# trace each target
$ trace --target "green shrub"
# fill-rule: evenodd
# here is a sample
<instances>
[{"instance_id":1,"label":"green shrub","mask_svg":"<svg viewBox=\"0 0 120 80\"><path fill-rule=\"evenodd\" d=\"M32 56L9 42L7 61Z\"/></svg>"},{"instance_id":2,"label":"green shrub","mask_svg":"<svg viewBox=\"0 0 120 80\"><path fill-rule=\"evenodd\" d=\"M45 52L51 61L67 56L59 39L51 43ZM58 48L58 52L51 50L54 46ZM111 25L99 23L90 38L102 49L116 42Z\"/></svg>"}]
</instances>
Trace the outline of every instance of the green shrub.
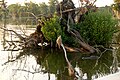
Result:
<instances>
[{"instance_id":1,"label":"green shrub","mask_svg":"<svg viewBox=\"0 0 120 80\"><path fill-rule=\"evenodd\" d=\"M112 40L113 33L115 33L117 31L115 25L117 24L117 20L113 19L112 15L110 15L112 14L107 12L109 11L100 11L96 12L92 12L87 15L83 16L85 17L84 21L79 22L81 23L76 24L75 30L76 28L80 33L82 37L86 40L87 40L88 43L92 45L98 44L99 45L105 45L107 46Z\"/></svg>"},{"instance_id":2,"label":"green shrub","mask_svg":"<svg viewBox=\"0 0 120 80\"><path fill-rule=\"evenodd\" d=\"M46 24L42 27L42 31L45 37L48 41L53 41L51 42L56 43L56 40L59 35L63 36L62 37L62 41L65 45L66 44L73 46L76 45L73 43L75 43L74 39L71 35L67 34L66 34L64 30L65 30L65 27L60 25L60 21L58 20L60 20L58 16L55 16L49 20L44 22ZM63 28L62 29L62 27L63 27Z\"/></svg>"},{"instance_id":3,"label":"green shrub","mask_svg":"<svg viewBox=\"0 0 120 80\"><path fill-rule=\"evenodd\" d=\"M48 41L56 42L57 37L62 34L61 26L60 26L59 22L59 18L56 16L54 16L54 17L47 21L45 21L45 25L42 27L42 31L45 37Z\"/></svg>"}]
</instances>

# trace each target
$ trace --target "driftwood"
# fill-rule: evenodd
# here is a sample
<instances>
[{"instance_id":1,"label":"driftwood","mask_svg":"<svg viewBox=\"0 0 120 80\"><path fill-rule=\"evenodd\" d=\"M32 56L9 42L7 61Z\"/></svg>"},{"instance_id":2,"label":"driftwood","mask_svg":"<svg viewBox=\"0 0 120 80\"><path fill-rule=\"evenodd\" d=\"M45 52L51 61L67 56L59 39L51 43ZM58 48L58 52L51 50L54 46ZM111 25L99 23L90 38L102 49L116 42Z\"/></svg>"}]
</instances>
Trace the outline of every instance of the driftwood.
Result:
<instances>
[{"instance_id":1,"label":"driftwood","mask_svg":"<svg viewBox=\"0 0 120 80\"><path fill-rule=\"evenodd\" d=\"M12 32L20 39L19 43L22 44L19 46L30 47L38 47L39 42L40 43L43 44L44 41L46 41L43 34L41 30L41 25L38 25L34 33L30 34L30 36L23 37L22 35L13 30L8 29L0 27L2 29L6 31L8 31ZM14 41L13 41L8 41L11 42L13 45ZM11 45L10 44L10 46L11 46Z\"/></svg>"},{"instance_id":2,"label":"driftwood","mask_svg":"<svg viewBox=\"0 0 120 80\"><path fill-rule=\"evenodd\" d=\"M10 31L16 34L20 40L23 40L21 41L25 40L25 37L21 36L21 34L18 34L16 31L7 29L7 28L0 27L0 29L2 29L6 31Z\"/></svg>"},{"instance_id":3,"label":"driftwood","mask_svg":"<svg viewBox=\"0 0 120 80\"><path fill-rule=\"evenodd\" d=\"M67 57L67 53L66 53L66 50L62 42L61 35L57 38L56 42L58 45L60 49L60 45L62 48L64 52L64 56L65 56L66 61L68 65L68 73L69 73L69 76L73 76L74 78L77 78L78 75L82 79L82 76L79 75L78 72L74 68L72 65L69 61ZM81 72L83 72L81 71ZM82 74L82 73L81 74Z\"/></svg>"}]
</instances>

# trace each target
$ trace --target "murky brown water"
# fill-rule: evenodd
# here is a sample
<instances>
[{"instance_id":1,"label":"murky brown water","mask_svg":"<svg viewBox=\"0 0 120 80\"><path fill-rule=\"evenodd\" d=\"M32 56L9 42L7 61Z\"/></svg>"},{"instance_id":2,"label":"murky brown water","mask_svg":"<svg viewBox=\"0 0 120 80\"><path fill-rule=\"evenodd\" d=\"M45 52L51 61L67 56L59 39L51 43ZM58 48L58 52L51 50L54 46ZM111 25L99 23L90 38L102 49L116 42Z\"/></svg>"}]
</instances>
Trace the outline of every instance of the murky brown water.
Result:
<instances>
[{"instance_id":1,"label":"murky brown water","mask_svg":"<svg viewBox=\"0 0 120 80\"><path fill-rule=\"evenodd\" d=\"M21 47L17 47L11 46L10 48L10 44L6 43L3 45L4 40L3 37L2 31L1 30L0 43L0 80L74 80L68 75L68 71L67 69L68 67L66 62L64 56L63 50L51 49L44 47L46 48L30 49L22 49ZM109 50L104 50L99 54L91 54L93 55L78 53L67 53L69 61L70 61L74 68L75 68L78 70L82 70L83 74L84 74L83 78L88 80L92 80L98 77L103 76L109 74L113 72L112 66L114 66L115 67L113 63L114 58L113 57L113 51ZM116 52L117 54L117 59L119 63L120 61L120 50L119 48ZM6 36L5 37L7 40L11 40L11 37L9 32L6 32ZM35 30L33 29L29 29L28 31L26 27L25 29L26 33L29 34ZM11 29L16 29L16 30L19 34L22 31L17 28L17 30L15 27ZM19 40L14 36L12 36L12 40ZM20 44L16 44L14 45L18 45Z\"/></svg>"}]
</instances>

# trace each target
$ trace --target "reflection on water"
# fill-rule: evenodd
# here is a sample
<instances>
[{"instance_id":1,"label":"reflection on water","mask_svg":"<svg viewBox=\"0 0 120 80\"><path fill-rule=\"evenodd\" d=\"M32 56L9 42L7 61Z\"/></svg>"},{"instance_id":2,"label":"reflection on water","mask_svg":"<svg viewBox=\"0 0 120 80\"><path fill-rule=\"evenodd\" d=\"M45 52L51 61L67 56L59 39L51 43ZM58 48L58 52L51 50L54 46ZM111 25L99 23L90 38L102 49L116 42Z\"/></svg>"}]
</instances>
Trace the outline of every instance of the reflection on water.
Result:
<instances>
[{"instance_id":1,"label":"reflection on water","mask_svg":"<svg viewBox=\"0 0 120 80\"><path fill-rule=\"evenodd\" d=\"M4 45L0 45L0 50L1 48L0 55L0 76L1 74L0 80L73 80L73 78L68 75L68 69L67 64L65 60L63 50L51 49L44 47L36 49L33 49L27 48L14 51L3 51L3 46ZM80 69L82 70L84 75L83 78L87 78L87 80L91 80L96 78L102 76L112 73L111 68L113 64L113 60L115 59L112 53L112 51L108 50L104 52L103 53L90 55L79 53L68 53L67 52L69 61L70 61L74 68ZM119 63L120 61L120 48L117 52L117 59ZM2 44L2 38L0 38L1 42L0 40L1 44ZM98 57L95 57L96 56Z\"/></svg>"}]
</instances>

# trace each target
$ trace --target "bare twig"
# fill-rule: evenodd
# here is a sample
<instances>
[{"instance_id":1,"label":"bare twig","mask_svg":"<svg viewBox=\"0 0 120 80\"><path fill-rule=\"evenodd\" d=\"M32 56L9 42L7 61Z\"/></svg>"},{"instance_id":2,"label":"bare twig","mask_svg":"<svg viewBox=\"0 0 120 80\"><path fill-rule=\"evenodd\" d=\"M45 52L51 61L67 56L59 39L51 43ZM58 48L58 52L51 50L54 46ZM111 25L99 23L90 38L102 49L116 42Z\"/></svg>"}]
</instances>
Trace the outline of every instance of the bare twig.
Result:
<instances>
[{"instance_id":1,"label":"bare twig","mask_svg":"<svg viewBox=\"0 0 120 80\"><path fill-rule=\"evenodd\" d=\"M95 68L98 64L98 62L102 55L107 51L112 51L112 49L105 48L104 46L100 45L95 45L95 47L100 47L104 49L104 51L99 54L101 55L97 58L95 66L92 68Z\"/></svg>"},{"instance_id":2,"label":"bare twig","mask_svg":"<svg viewBox=\"0 0 120 80\"><path fill-rule=\"evenodd\" d=\"M23 69L12 69L16 71L17 70L18 71L22 71L27 72L33 74L44 72L47 72L45 70L37 71L34 72Z\"/></svg>"},{"instance_id":3,"label":"bare twig","mask_svg":"<svg viewBox=\"0 0 120 80\"><path fill-rule=\"evenodd\" d=\"M7 29L5 28L0 27L0 29L2 29L6 31L10 31L14 33L18 36L20 40L25 40L25 38L16 32L17 31Z\"/></svg>"}]
</instances>

